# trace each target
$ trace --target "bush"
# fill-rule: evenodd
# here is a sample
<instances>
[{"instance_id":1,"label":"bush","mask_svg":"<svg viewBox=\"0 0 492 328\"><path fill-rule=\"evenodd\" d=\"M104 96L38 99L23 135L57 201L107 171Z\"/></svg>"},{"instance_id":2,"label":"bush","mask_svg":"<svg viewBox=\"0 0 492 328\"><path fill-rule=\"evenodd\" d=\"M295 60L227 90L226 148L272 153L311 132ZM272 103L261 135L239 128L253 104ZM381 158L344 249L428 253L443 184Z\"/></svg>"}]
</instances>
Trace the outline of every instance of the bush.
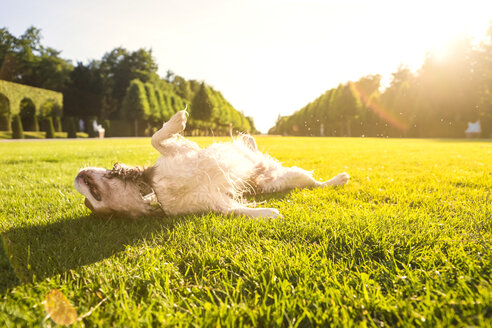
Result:
<instances>
[{"instance_id":1,"label":"bush","mask_svg":"<svg viewBox=\"0 0 492 328\"><path fill-rule=\"evenodd\" d=\"M88 136L91 138L97 137L97 133L95 132L93 127L95 119L93 118L95 117L86 117L84 120L85 132L87 132Z\"/></svg>"},{"instance_id":2,"label":"bush","mask_svg":"<svg viewBox=\"0 0 492 328\"><path fill-rule=\"evenodd\" d=\"M65 123L65 128L67 132L67 137L70 138L77 138L76 131L77 131L74 117L67 117L64 119Z\"/></svg>"},{"instance_id":3,"label":"bush","mask_svg":"<svg viewBox=\"0 0 492 328\"><path fill-rule=\"evenodd\" d=\"M34 116L33 121L33 131L37 131L36 132L40 131L39 125L39 121L37 116Z\"/></svg>"},{"instance_id":4,"label":"bush","mask_svg":"<svg viewBox=\"0 0 492 328\"><path fill-rule=\"evenodd\" d=\"M102 122L102 126L105 130L105 137L109 137L113 136L111 134L111 127L110 122L109 120L105 120Z\"/></svg>"},{"instance_id":5,"label":"bush","mask_svg":"<svg viewBox=\"0 0 492 328\"><path fill-rule=\"evenodd\" d=\"M53 120L54 126L56 132L62 132L62 128L61 119L59 116L54 116Z\"/></svg>"},{"instance_id":6,"label":"bush","mask_svg":"<svg viewBox=\"0 0 492 328\"><path fill-rule=\"evenodd\" d=\"M15 115L14 117L13 115L12 132L12 139L23 139L24 137L24 133L20 116L19 115Z\"/></svg>"},{"instance_id":7,"label":"bush","mask_svg":"<svg viewBox=\"0 0 492 328\"><path fill-rule=\"evenodd\" d=\"M133 122L129 122L124 120L112 120L110 121L111 131L111 136L114 137L125 137L132 136L132 128Z\"/></svg>"},{"instance_id":8,"label":"bush","mask_svg":"<svg viewBox=\"0 0 492 328\"><path fill-rule=\"evenodd\" d=\"M55 131L52 117L45 117L43 120L43 129L46 133L46 138L55 138Z\"/></svg>"},{"instance_id":9,"label":"bush","mask_svg":"<svg viewBox=\"0 0 492 328\"><path fill-rule=\"evenodd\" d=\"M10 115L7 113L3 114L0 114L0 131L11 131Z\"/></svg>"}]
</instances>

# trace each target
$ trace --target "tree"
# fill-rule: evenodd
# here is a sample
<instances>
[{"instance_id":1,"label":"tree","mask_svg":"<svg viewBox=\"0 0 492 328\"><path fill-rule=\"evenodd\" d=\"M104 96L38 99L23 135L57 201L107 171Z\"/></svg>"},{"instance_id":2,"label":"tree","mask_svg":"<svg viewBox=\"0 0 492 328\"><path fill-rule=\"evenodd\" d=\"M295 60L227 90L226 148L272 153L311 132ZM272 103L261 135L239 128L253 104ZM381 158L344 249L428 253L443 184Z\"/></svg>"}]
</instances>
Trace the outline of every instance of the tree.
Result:
<instances>
[{"instance_id":1,"label":"tree","mask_svg":"<svg viewBox=\"0 0 492 328\"><path fill-rule=\"evenodd\" d=\"M123 100L122 112L125 119L132 120L134 121L134 135L137 136L139 135L139 121L150 117L150 109L144 84L140 80L136 79L131 81L130 85Z\"/></svg>"},{"instance_id":2,"label":"tree","mask_svg":"<svg viewBox=\"0 0 492 328\"><path fill-rule=\"evenodd\" d=\"M76 126L75 121L73 117L66 117L65 119L65 123L67 131L67 137L70 138L75 138L77 137L76 132Z\"/></svg>"},{"instance_id":3,"label":"tree","mask_svg":"<svg viewBox=\"0 0 492 328\"><path fill-rule=\"evenodd\" d=\"M162 90L160 90L157 86L155 89L155 97L158 104L159 109L158 116L158 121L169 120L170 116L168 112L167 104L164 97Z\"/></svg>"},{"instance_id":4,"label":"tree","mask_svg":"<svg viewBox=\"0 0 492 328\"><path fill-rule=\"evenodd\" d=\"M55 127L55 131L58 132L62 132L62 127L61 118L63 114L62 108L58 105L57 104L53 104L51 112L51 116L53 117L53 122Z\"/></svg>"},{"instance_id":5,"label":"tree","mask_svg":"<svg viewBox=\"0 0 492 328\"><path fill-rule=\"evenodd\" d=\"M42 119L44 130L46 133L46 138L55 138L55 131L52 117L51 116L47 116Z\"/></svg>"},{"instance_id":6,"label":"tree","mask_svg":"<svg viewBox=\"0 0 492 328\"><path fill-rule=\"evenodd\" d=\"M488 29L487 38L482 43L476 54L476 62L475 77L477 81L478 97L478 103L476 108L478 117L480 119L482 127L482 136L487 137L492 135L492 22L491 22Z\"/></svg>"},{"instance_id":7,"label":"tree","mask_svg":"<svg viewBox=\"0 0 492 328\"><path fill-rule=\"evenodd\" d=\"M13 116L12 131L12 138L15 139L23 139L24 137L24 133L21 120L19 115L15 115Z\"/></svg>"},{"instance_id":8,"label":"tree","mask_svg":"<svg viewBox=\"0 0 492 328\"><path fill-rule=\"evenodd\" d=\"M183 99L188 101L192 100L192 92L190 86L190 85L183 77L175 75L173 80L173 84L175 87L175 93Z\"/></svg>"},{"instance_id":9,"label":"tree","mask_svg":"<svg viewBox=\"0 0 492 328\"><path fill-rule=\"evenodd\" d=\"M32 85L47 89L58 91L63 91L70 81L70 73L73 69L72 64L59 56L61 52L51 48L41 48L39 60L37 63L35 73L32 79Z\"/></svg>"},{"instance_id":10,"label":"tree","mask_svg":"<svg viewBox=\"0 0 492 328\"><path fill-rule=\"evenodd\" d=\"M161 109L158 100L156 96L156 92L154 86L150 83L148 82L144 84L144 85L148 102L149 108L147 117L144 117L144 118L154 122L159 120L161 115L160 113Z\"/></svg>"},{"instance_id":11,"label":"tree","mask_svg":"<svg viewBox=\"0 0 492 328\"><path fill-rule=\"evenodd\" d=\"M165 80L169 83L173 82L175 75L175 73L171 70L167 70L166 73Z\"/></svg>"},{"instance_id":12,"label":"tree","mask_svg":"<svg viewBox=\"0 0 492 328\"><path fill-rule=\"evenodd\" d=\"M63 93L64 97L64 109L66 115L77 116L91 116L108 117L103 112L103 96L104 92L99 64L97 61L92 61L85 65L80 61L70 74L70 81L65 89Z\"/></svg>"},{"instance_id":13,"label":"tree","mask_svg":"<svg viewBox=\"0 0 492 328\"><path fill-rule=\"evenodd\" d=\"M104 55L100 63L101 75L104 93L103 105L103 111L108 114L104 116L115 118L121 118L122 114L122 103L131 81L138 79L144 83L149 82L154 82L158 80L157 71L157 65L153 57L151 50L140 49L131 53L122 47L114 49L110 52Z\"/></svg>"},{"instance_id":14,"label":"tree","mask_svg":"<svg viewBox=\"0 0 492 328\"><path fill-rule=\"evenodd\" d=\"M202 83L199 90L196 94L193 99L191 111L191 117L196 120L207 121L211 118L213 107L209 96L206 89L205 83Z\"/></svg>"},{"instance_id":15,"label":"tree","mask_svg":"<svg viewBox=\"0 0 492 328\"><path fill-rule=\"evenodd\" d=\"M118 120L122 119L133 120L135 124L134 132L138 134L138 126L145 120L151 124L157 121L167 120L177 111L196 100L197 109L194 114L199 118L190 117L190 126L197 122L197 128L206 131L216 127L218 133L225 133L231 121L239 129L249 129L251 122L244 119L244 115L238 112L226 101L222 95L205 84L194 80L188 80L168 70L165 80L156 75L158 67L150 49L139 49L131 52L121 47L109 51L99 60L93 60L85 64L80 62L73 66L71 62L60 57L60 51L43 45L41 30L31 26L20 37L13 36L6 28L0 28L0 79L39 87L63 91L64 107L63 111L65 116L81 118L87 122L96 119L100 122L110 119ZM25 126L38 131L38 124L34 106L26 101L22 105L21 117ZM3 127L10 120L4 106L0 104L0 116ZM145 100L141 93L140 85L130 85L135 79L144 84ZM53 115L55 125L58 131L60 115ZM86 128L91 129L90 123Z\"/></svg>"},{"instance_id":16,"label":"tree","mask_svg":"<svg viewBox=\"0 0 492 328\"><path fill-rule=\"evenodd\" d=\"M10 103L8 99L8 98L1 94L0 95L0 131L10 131L11 129L11 122L10 107Z\"/></svg>"},{"instance_id":17,"label":"tree","mask_svg":"<svg viewBox=\"0 0 492 328\"><path fill-rule=\"evenodd\" d=\"M250 126L250 133L253 134L258 134L261 132L257 130L254 123L254 119L250 116L245 116L246 120L247 119Z\"/></svg>"},{"instance_id":18,"label":"tree","mask_svg":"<svg viewBox=\"0 0 492 328\"><path fill-rule=\"evenodd\" d=\"M0 30L0 67L2 68L0 72L0 79L53 90L60 91L65 87L69 80L69 76L72 66L69 61L63 59L59 56L61 52L49 47L44 47L41 43L42 36L41 30L31 26L25 31L23 35L17 38L12 35L4 28Z\"/></svg>"},{"instance_id":19,"label":"tree","mask_svg":"<svg viewBox=\"0 0 492 328\"><path fill-rule=\"evenodd\" d=\"M11 34L6 28L0 28L0 79L5 80L12 81L12 78L15 73L15 67L17 63L15 56L15 50L17 43L16 37Z\"/></svg>"}]
</instances>

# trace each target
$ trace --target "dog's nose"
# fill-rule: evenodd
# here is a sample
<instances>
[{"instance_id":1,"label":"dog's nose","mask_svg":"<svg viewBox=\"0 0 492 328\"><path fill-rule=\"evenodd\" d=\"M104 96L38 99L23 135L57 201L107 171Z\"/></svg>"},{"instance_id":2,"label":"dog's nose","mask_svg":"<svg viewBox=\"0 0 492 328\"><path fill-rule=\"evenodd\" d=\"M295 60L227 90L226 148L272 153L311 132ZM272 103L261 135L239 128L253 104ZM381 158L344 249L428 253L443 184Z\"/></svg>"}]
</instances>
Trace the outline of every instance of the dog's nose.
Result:
<instances>
[{"instance_id":1,"label":"dog's nose","mask_svg":"<svg viewBox=\"0 0 492 328\"><path fill-rule=\"evenodd\" d=\"M76 178L80 178L85 179L89 176L88 175L87 171L83 170L81 170L76 177Z\"/></svg>"}]
</instances>

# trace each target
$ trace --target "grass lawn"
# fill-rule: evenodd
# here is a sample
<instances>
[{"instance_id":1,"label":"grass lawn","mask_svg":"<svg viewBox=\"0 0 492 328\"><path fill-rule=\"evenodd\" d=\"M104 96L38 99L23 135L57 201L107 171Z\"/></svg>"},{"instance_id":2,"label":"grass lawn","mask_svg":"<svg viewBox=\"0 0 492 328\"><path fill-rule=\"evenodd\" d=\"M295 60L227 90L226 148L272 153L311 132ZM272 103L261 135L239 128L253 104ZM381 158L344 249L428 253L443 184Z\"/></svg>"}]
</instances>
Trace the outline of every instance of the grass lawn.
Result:
<instances>
[{"instance_id":1,"label":"grass lawn","mask_svg":"<svg viewBox=\"0 0 492 328\"><path fill-rule=\"evenodd\" d=\"M309 190L255 197L264 206L279 208L284 218L273 220L255 220L211 214L133 220L103 220L93 217L73 187L73 180L79 168L86 166L111 167L114 162L151 165L159 155L150 145L150 139L80 140L10 143L0 143L0 230L4 245L0 249L0 321L6 326L55 326L47 315L43 301L50 290L58 289L66 296L81 318L74 326L218 326L353 326L491 326L492 318L492 141L258 137L258 147L287 164L315 170L315 177L323 181L345 170L352 176L346 187ZM210 144L212 138L196 138L201 145Z\"/></svg>"}]
</instances>

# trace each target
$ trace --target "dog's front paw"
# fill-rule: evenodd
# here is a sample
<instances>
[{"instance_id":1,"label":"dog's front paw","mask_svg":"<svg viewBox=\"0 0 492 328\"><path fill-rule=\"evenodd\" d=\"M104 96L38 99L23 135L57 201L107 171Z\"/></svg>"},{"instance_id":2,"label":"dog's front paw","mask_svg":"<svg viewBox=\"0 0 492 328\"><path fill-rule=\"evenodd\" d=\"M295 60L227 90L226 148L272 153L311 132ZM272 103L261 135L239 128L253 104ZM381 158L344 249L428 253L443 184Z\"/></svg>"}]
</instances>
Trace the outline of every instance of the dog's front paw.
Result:
<instances>
[{"instance_id":1,"label":"dog's front paw","mask_svg":"<svg viewBox=\"0 0 492 328\"><path fill-rule=\"evenodd\" d=\"M170 120L163 125L168 129L170 133L174 134L182 132L185 129L187 120L187 114L186 110L182 110L173 115Z\"/></svg>"}]
</instances>

